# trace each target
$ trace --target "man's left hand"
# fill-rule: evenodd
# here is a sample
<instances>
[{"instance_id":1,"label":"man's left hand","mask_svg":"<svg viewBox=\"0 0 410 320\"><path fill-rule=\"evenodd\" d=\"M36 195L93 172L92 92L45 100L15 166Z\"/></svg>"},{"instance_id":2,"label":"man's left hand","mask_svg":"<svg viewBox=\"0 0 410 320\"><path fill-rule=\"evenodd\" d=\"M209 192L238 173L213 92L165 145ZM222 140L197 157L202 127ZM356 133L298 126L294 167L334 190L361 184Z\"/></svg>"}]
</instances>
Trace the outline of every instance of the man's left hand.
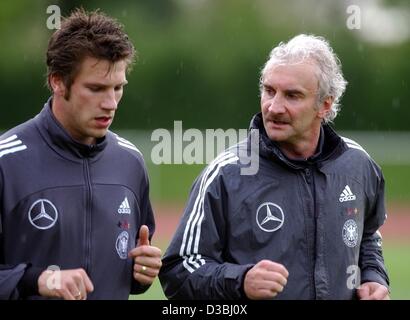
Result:
<instances>
[{"instance_id":1,"label":"man's left hand","mask_svg":"<svg viewBox=\"0 0 410 320\"><path fill-rule=\"evenodd\" d=\"M390 298L388 294L388 288L387 288L383 285L376 282L367 282L362 284L361 284L359 288L357 290L357 295L360 300L389 300Z\"/></svg>"},{"instance_id":2,"label":"man's left hand","mask_svg":"<svg viewBox=\"0 0 410 320\"><path fill-rule=\"evenodd\" d=\"M159 273L160 269L162 265L161 257L162 253L160 249L156 247L150 245L149 238L149 230L146 225L142 225L139 232L139 237L136 248L132 249L129 253L129 257L133 258L134 262L133 273L134 279L143 285L151 285Z\"/></svg>"}]
</instances>

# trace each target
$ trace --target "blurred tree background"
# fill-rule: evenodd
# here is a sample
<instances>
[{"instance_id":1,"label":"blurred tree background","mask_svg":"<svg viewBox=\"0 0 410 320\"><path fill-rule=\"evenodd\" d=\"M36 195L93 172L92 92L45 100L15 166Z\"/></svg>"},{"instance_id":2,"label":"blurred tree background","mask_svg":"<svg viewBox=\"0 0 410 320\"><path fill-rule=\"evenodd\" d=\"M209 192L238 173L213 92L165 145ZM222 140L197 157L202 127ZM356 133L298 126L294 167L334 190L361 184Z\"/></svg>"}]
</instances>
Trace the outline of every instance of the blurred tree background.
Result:
<instances>
[{"instance_id":1,"label":"blurred tree background","mask_svg":"<svg viewBox=\"0 0 410 320\"><path fill-rule=\"evenodd\" d=\"M1 104L4 111L0 119L0 129L4 130L33 116L39 111L49 94L45 86L45 54L48 39L52 32L46 25L48 5L55 4L60 7L63 15L67 15L73 7L82 6L89 10L98 8L121 21L135 44L139 54L139 58L130 77L113 129L136 128L141 129L172 128L174 120L183 120L185 128L246 128L252 115L259 109L258 84L259 72L272 47L299 33L313 33L327 37L342 61L344 74L349 83L344 99L342 112L336 121L336 129L353 130L388 130L401 131L409 129L410 107L410 65L407 60L410 55L410 17L408 1L379 0L341 1L312 0L308 1L236 0L218 0L72 1L21 1L3 1L0 5L0 82ZM357 4L361 11L361 28L351 30L346 26L349 15L346 11L349 4Z\"/></svg>"}]
</instances>

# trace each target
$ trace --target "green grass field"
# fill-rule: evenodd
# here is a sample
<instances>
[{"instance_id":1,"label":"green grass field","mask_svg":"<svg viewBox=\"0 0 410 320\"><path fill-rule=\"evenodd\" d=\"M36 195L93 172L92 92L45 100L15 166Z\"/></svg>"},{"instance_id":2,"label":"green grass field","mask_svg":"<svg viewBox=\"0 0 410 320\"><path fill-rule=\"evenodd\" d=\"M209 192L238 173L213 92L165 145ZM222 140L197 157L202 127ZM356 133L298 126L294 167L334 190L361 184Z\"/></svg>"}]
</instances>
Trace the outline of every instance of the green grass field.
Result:
<instances>
[{"instance_id":1,"label":"green grass field","mask_svg":"<svg viewBox=\"0 0 410 320\"><path fill-rule=\"evenodd\" d=\"M158 165L148 164L148 167L150 179L150 188L151 186L150 194L153 201L165 202L169 201L174 202L184 202L187 200L190 189L195 179L200 173L204 167L204 165Z\"/></svg>"},{"instance_id":2,"label":"green grass field","mask_svg":"<svg viewBox=\"0 0 410 320\"><path fill-rule=\"evenodd\" d=\"M410 203L410 165L386 165L382 165L383 175L384 173L385 181L386 196L387 202L397 202Z\"/></svg>"}]
</instances>

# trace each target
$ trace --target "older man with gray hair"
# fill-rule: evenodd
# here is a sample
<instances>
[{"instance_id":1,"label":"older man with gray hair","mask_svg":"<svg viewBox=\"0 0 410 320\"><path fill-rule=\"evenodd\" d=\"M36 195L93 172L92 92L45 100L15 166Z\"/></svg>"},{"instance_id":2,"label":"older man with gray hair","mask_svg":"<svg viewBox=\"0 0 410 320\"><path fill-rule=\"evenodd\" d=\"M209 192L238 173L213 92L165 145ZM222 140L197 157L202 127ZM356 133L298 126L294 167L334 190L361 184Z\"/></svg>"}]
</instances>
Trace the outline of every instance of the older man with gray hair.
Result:
<instances>
[{"instance_id":1,"label":"older man with gray hair","mask_svg":"<svg viewBox=\"0 0 410 320\"><path fill-rule=\"evenodd\" d=\"M163 259L160 280L168 298L179 299L378 299L387 299L389 281L382 254L380 228L384 222L386 214L384 203L384 179L380 168L360 145L352 140L340 136L329 126L339 112L339 101L346 87L339 60L327 41L321 37L301 34L274 48L262 70L260 81L261 111L252 118L251 128L259 133L259 171L254 175L241 175L242 158L252 147L253 139L249 139L238 146L221 154L206 168L195 182L181 223Z\"/></svg>"}]
</instances>

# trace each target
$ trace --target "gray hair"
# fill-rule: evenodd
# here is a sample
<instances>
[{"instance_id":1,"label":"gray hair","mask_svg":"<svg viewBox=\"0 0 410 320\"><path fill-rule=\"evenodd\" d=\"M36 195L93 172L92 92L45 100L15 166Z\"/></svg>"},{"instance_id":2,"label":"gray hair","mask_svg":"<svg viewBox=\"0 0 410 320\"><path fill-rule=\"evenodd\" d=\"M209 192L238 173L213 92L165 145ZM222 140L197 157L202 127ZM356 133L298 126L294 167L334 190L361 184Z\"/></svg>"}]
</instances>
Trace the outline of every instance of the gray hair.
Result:
<instances>
[{"instance_id":1,"label":"gray hair","mask_svg":"<svg viewBox=\"0 0 410 320\"><path fill-rule=\"evenodd\" d=\"M340 60L330 46L327 40L322 37L311 35L300 34L290 40L286 43L282 42L270 52L269 59L265 64L261 72L260 82L261 90L263 78L268 69L275 65L284 64L299 63L305 61L306 59L314 61L319 69L317 75L319 89L318 94L318 103L322 103L329 96L334 99L330 110L324 118L324 123L332 122L336 117L340 109L339 102L346 88L347 82L344 78L342 73Z\"/></svg>"}]
</instances>

